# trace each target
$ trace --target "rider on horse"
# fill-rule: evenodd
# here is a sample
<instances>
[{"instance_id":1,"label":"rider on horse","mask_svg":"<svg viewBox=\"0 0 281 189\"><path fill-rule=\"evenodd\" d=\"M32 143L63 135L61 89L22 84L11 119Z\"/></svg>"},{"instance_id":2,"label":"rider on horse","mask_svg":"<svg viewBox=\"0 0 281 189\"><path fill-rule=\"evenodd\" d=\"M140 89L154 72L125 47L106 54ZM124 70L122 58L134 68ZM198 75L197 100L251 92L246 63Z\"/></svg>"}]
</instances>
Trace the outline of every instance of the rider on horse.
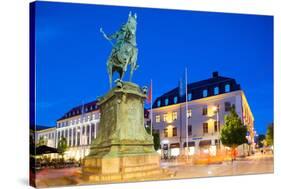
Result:
<instances>
[{"instance_id":1,"label":"rider on horse","mask_svg":"<svg viewBox=\"0 0 281 189\"><path fill-rule=\"evenodd\" d=\"M120 30L113 34L109 36L108 36L103 32L102 27L100 30L103 34L106 39L110 41L115 39L117 41L116 42L113 46L112 42L113 47L107 64L110 81L110 86L113 72L115 71L119 72L121 81L127 69L127 64L131 64L130 80L132 79L133 71L135 71L138 67L136 63L138 51L136 41L136 17L137 19L136 13L133 17L130 12L127 23L122 26Z\"/></svg>"}]
</instances>

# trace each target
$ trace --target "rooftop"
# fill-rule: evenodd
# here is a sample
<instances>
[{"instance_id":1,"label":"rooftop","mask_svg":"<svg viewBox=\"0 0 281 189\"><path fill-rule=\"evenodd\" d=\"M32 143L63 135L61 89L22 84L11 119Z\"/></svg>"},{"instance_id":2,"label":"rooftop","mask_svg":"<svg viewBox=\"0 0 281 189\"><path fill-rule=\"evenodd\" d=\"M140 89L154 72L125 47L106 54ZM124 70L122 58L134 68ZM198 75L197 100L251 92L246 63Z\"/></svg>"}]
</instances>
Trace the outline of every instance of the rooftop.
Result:
<instances>
[{"instance_id":1,"label":"rooftop","mask_svg":"<svg viewBox=\"0 0 281 189\"><path fill-rule=\"evenodd\" d=\"M218 72L213 72L212 77L207 79L192 83L191 83L187 85L188 101L196 100L202 98L208 97L233 91L240 90L240 85L236 83L235 79L221 76L220 77ZM156 98L153 104L153 108L155 108L169 105L174 104L181 103L186 101L185 98L186 98L184 93L185 89L184 85L180 84L182 82L179 82L179 86L171 90ZM214 87L218 87L216 89L216 94L215 91ZM226 89L226 86L228 86L228 89ZM203 94L205 91L205 95Z\"/></svg>"}]
</instances>

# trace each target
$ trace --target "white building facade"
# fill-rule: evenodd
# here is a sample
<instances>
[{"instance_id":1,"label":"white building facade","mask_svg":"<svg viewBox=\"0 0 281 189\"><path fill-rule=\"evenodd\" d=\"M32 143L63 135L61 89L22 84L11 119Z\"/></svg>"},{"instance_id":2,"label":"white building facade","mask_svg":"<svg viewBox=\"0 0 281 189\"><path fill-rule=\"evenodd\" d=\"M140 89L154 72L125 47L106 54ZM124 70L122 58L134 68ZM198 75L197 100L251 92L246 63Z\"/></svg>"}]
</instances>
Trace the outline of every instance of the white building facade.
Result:
<instances>
[{"instance_id":1,"label":"white building facade","mask_svg":"<svg viewBox=\"0 0 281 189\"><path fill-rule=\"evenodd\" d=\"M48 146L56 148L58 147L58 144L62 137L66 138L68 147L65 153L64 158L69 159L73 159L78 160L82 159L89 154L92 141L96 138L98 130L100 119L100 115L99 108L96 103L98 102L95 101L82 105L73 108L57 121L56 127L39 131L35 131L37 136L36 138L37 144L41 136L46 142ZM147 125L149 115L149 111L144 111L145 123Z\"/></svg>"},{"instance_id":2,"label":"white building facade","mask_svg":"<svg viewBox=\"0 0 281 189\"><path fill-rule=\"evenodd\" d=\"M248 155L251 150L251 146L254 142L254 118L244 93L240 88L240 85L236 84L236 81L232 79L218 76L218 72L214 72L212 78L194 83L188 85L188 104L185 103L185 97L181 98L179 95L179 88L174 89L157 98L153 105L153 127L154 131L159 132L161 145L161 157L168 157L178 156L185 147L188 140L188 154L191 155L203 153L209 153L214 156L219 150L223 150L225 148L220 141L220 131L224 124L224 118L229 112L231 107L234 106L237 113L248 129L248 144L245 144L238 147L238 155ZM186 110L186 106L188 110L188 114Z\"/></svg>"}]
</instances>

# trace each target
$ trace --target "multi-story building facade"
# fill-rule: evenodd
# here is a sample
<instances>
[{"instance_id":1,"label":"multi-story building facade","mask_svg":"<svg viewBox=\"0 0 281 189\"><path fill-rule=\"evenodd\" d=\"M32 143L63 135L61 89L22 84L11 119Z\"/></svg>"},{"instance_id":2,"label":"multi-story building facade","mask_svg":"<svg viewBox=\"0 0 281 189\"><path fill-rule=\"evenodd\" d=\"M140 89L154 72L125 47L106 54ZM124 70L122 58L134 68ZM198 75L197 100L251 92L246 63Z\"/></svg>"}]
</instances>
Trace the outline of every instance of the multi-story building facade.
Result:
<instances>
[{"instance_id":1,"label":"multi-story building facade","mask_svg":"<svg viewBox=\"0 0 281 189\"><path fill-rule=\"evenodd\" d=\"M37 125L36 127L35 138L36 144L38 144L41 139L44 141L45 145L49 146L50 147L54 147L55 149L56 145L56 127L51 127L41 126Z\"/></svg>"},{"instance_id":2,"label":"multi-story building facade","mask_svg":"<svg viewBox=\"0 0 281 189\"><path fill-rule=\"evenodd\" d=\"M212 77L206 80L188 84L187 89L187 104L185 95L180 96L180 86L156 98L153 104L153 117L152 119L153 129L160 134L161 146L161 151L162 157L178 156L181 150L185 149L187 140L188 151L189 155L204 153L216 154L220 150L225 149L220 140L220 131L224 124L224 118L229 112L231 107L234 106L237 113L248 129L248 139L249 143L238 147L238 155L246 155L250 151L250 147L253 142L254 136L254 118L244 93L234 79L220 76L219 77L218 72L214 72Z\"/></svg>"},{"instance_id":3,"label":"multi-story building facade","mask_svg":"<svg viewBox=\"0 0 281 189\"><path fill-rule=\"evenodd\" d=\"M66 138L68 147L64 157L67 159L69 158L73 158L77 160L83 158L88 155L90 151L90 147L92 140L96 138L100 119L100 115L99 108L97 105L97 101L92 101L94 102L87 103L73 108L67 112L59 119L57 121L56 127L45 129L41 129L38 131L36 131L36 136L35 141L39 141L42 136L46 142L48 146L57 148L58 144L62 137ZM144 121L146 128L149 121L149 112L145 109L144 114L145 121Z\"/></svg>"},{"instance_id":4,"label":"multi-story building facade","mask_svg":"<svg viewBox=\"0 0 281 189\"><path fill-rule=\"evenodd\" d=\"M74 158L77 160L84 157L89 154L90 149L90 145L93 139L95 139L97 135L98 126L100 118L99 110L97 105L97 101L92 101L94 102L87 103L73 108L64 115L64 116L57 120L56 133L56 147L58 146L58 142L60 141L62 137L66 138L67 142L68 149L65 153L65 158Z\"/></svg>"}]
</instances>

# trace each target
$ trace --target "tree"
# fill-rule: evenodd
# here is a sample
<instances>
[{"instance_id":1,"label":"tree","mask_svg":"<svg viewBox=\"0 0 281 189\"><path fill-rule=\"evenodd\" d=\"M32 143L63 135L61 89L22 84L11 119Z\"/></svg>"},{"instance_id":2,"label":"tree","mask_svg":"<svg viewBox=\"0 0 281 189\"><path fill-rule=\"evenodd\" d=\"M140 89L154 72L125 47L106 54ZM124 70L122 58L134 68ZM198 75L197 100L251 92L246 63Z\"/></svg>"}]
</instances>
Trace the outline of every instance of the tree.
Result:
<instances>
[{"instance_id":1,"label":"tree","mask_svg":"<svg viewBox=\"0 0 281 189\"><path fill-rule=\"evenodd\" d=\"M159 148L160 150L160 137L159 132L157 132L153 131L152 133L154 145L154 149L157 151ZM146 125L145 127L145 131L146 130L148 134L151 134L151 130L150 125Z\"/></svg>"},{"instance_id":2,"label":"tree","mask_svg":"<svg viewBox=\"0 0 281 189\"><path fill-rule=\"evenodd\" d=\"M42 146L47 144L46 138L45 140L43 136L40 136L38 143L37 142L37 147Z\"/></svg>"},{"instance_id":3,"label":"tree","mask_svg":"<svg viewBox=\"0 0 281 189\"><path fill-rule=\"evenodd\" d=\"M266 136L266 143L268 146L272 146L274 143L274 134L273 123L272 123L268 125Z\"/></svg>"},{"instance_id":4,"label":"tree","mask_svg":"<svg viewBox=\"0 0 281 189\"><path fill-rule=\"evenodd\" d=\"M57 149L60 156L61 154L62 158L63 160L64 158L64 154L67 149L67 141L65 137L62 137L60 141L58 143L58 149Z\"/></svg>"},{"instance_id":5,"label":"tree","mask_svg":"<svg viewBox=\"0 0 281 189\"><path fill-rule=\"evenodd\" d=\"M229 114L225 116L225 124L222 128L221 135L221 140L222 144L226 146L231 148L232 153L232 160L235 159L236 155L236 148L240 145L248 142L246 138L247 132L247 127L243 125L243 124L240 118L236 112L235 111L234 107L232 107Z\"/></svg>"}]
</instances>

